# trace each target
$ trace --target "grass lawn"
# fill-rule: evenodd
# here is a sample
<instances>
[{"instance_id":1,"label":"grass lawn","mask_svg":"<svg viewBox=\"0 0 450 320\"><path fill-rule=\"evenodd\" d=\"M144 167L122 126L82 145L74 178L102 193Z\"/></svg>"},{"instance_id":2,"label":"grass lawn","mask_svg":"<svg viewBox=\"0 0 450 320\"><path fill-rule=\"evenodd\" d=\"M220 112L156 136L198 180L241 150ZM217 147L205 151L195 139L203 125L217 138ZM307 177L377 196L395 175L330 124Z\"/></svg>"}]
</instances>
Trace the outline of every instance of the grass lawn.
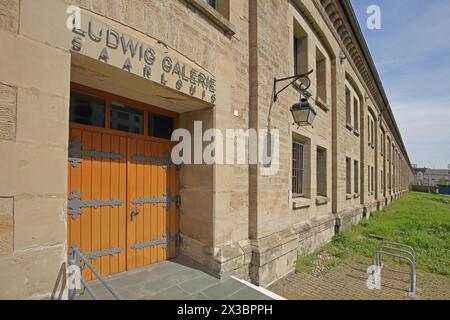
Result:
<instances>
[{"instance_id":1,"label":"grass lawn","mask_svg":"<svg viewBox=\"0 0 450 320\"><path fill-rule=\"evenodd\" d=\"M446 196L416 193L408 193L400 200L394 202L382 212L374 213L370 219L363 221L349 230L338 235L318 253L298 258L297 270L318 275L329 270L343 260L351 257L360 256L371 258L380 240L373 239L370 235L382 236L389 241L398 242L412 246L416 252L417 268L423 271L450 276L450 197Z\"/></svg>"}]
</instances>

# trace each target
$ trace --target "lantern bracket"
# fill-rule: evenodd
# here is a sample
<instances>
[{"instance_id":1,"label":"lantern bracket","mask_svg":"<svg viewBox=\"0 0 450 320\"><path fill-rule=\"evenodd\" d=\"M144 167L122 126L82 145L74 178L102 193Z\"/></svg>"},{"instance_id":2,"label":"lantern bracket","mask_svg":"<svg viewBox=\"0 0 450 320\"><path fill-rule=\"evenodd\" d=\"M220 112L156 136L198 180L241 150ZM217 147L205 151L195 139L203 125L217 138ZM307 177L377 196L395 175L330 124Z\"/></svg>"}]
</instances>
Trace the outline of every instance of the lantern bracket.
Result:
<instances>
[{"instance_id":1,"label":"lantern bracket","mask_svg":"<svg viewBox=\"0 0 450 320\"><path fill-rule=\"evenodd\" d=\"M303 89L302 87L304 85L303 81L300 87L300 91L304 91L308 89L311 85L311 81L308 76L313 73L313 70L310 70L309 72L293 76L278 79L274 78L273 92L274 92L273 102L277 102L278 98L279 95L285 90L299 80L302 79L306 80L306 85ZM278 91L277 90L277 84L280 82L289 81L287 80L291 80L288 84Z\"/></svg>"}]
</instances>

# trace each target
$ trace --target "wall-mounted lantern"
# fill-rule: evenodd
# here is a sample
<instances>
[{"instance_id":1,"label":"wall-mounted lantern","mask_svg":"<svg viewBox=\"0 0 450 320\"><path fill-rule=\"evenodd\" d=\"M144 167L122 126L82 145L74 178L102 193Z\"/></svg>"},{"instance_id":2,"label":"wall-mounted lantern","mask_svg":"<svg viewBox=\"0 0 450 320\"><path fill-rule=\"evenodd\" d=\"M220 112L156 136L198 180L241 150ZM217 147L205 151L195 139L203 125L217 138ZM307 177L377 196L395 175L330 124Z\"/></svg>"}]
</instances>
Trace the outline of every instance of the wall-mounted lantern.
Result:
<instances>
[{"instance_id":1,"label":"wall-mounted lantern","mask_svg":"<svg viewBox=\"0 0 450 320\"><path fill-rule=\"evenodd\" d=\"M304 93L311 85L311 81L308 76L313 72L313 70L309 71L309 72L295 76L278 79L274 78L274 97L273 102L277 102L279 94L292 85L297 81L301 79L303 80L300 85L300 101L296 103L292 106L290 110L292 114L294 120L294 124L301 126L311 126L317 114L313 107L310 104ZM277 84L280 82L287 81L290 80L292 81L280 90L277 92ZM304 97L302 97L302 93Z\"/></svg>"}]
</instances>

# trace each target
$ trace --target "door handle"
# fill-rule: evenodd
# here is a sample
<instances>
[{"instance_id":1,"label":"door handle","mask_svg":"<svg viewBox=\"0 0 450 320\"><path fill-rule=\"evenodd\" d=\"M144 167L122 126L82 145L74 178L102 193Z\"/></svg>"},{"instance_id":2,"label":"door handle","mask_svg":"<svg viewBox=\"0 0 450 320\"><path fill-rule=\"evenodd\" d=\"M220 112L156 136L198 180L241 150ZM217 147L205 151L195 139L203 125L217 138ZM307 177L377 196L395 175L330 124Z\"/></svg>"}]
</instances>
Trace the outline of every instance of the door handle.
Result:
<instances>
[{"instance_id":1,"label":"door handle","mask_svg":"<svg viewBox=\"0 0 450 320\"><path fill-rule=\"evenodd\" d=\"M132 223L134 221L134 217L138 215L140 212L141 211L137 209L133 207L132 209L131 207L130 218Z\"/></svg>"}]
</instances>

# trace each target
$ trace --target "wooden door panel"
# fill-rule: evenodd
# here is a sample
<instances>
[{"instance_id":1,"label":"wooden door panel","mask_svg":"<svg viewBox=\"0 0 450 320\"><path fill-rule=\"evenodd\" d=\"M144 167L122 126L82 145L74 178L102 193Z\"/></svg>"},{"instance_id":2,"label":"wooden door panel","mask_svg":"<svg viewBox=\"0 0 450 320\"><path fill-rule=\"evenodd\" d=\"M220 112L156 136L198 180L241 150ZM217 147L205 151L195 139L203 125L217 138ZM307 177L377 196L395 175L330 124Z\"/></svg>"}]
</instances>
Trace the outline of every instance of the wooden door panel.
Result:
<instances>
[{"instance_id":1,"label":"wooden door panel","mask_svg":"<svg viewBox=\"0 0 450 320\"><path fill-rule=\"evenodd\" d=\"M156 164L149 161L134 161L133 156L140 156L151 159L162 158L165 153L171 151L171 145L151 141L128 138L128 196L129 214L133 210L138 213L134 220L128 219L128 241L127 252L128 269L132 269L166 260L170 257L176 256L176 247L172 242L166 251L163 244L155 244L136 249L133 245L163 240L165 236L178 234L178 225L175 221L178 211L175 204L155 203L133 204L133 200L138 198L151 199L162 199L166 197L176 197L178 193L178 186L174 182L178 175L175 167L171 166L167 172L161 163ZM169 214L172 218L167 218Z\"/></svg>"},{"instance_id":2,"label":"wooden door panel","mask_svg":"<svg viewBox=\"0 0 450 320\"><path fill-rule=\"evenodd\" d=\"M79 201L101 200L99 201L122 200L122 205L113 207L107 206L81 208L81 214L75 218L68 216L68 239L69 247L75 244L80 247L83 253L88 254L110 249L119 248L123 250L121 254L107 255L89 260L92 264L102 275L106 275L126 271L125 255L126 245L125 237L126 194L126 150L127 140L118 136L93 132L88 130L70 129L70 140L76 139L82 143L82 150L89 150L103 152L117 152L122 154L122 160L118 161L107 158L95 158L83 156L82 161L74 166L71 162L68 166L69 177L68 194L76 193L83 197ZM86 280L95 279L91 273L86 267L82 274Z\"/></svg>"}]
</instances>

